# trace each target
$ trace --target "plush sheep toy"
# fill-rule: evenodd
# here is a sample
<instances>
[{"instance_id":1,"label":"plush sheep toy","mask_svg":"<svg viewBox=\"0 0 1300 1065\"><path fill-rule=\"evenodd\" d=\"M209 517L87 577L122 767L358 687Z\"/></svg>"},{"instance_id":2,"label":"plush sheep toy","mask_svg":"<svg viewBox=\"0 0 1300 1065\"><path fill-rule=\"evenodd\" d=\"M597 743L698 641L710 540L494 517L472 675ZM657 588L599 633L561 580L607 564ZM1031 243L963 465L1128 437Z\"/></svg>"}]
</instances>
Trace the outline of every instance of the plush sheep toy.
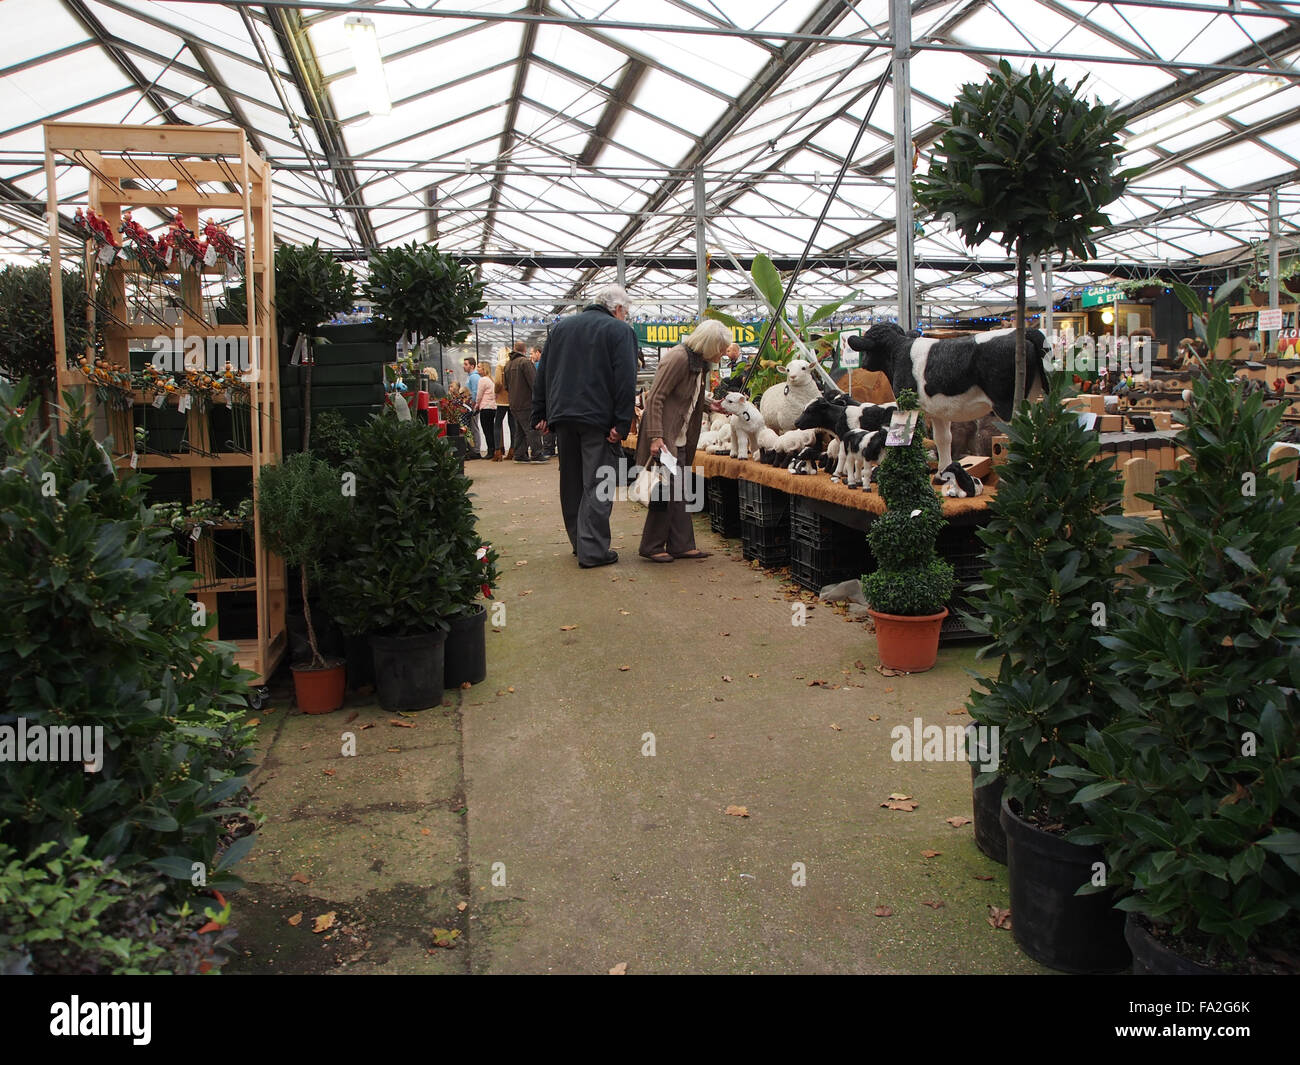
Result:
<instances>
[{"instance_id":1,"label":"plush sheep toy","mask_svg":"<svg viewBox=\"0 0 1300 1065\"><path fill-rule=\"evenodd\" d=\"M787 381L772 386L763 392L759 405L765 425L778 433L786 432L796 428L795 422L806 406L823 395L811 371L809 361L801 359L793 359L785 366L778 369L786 375Z\"/></svg>"},{"instance_id":2,"label":"plush sheep toy","mask_svg":"<svg viewBox=\"0 0 1300 1065\"><path fill-rule=\"evenodd\" d=\"M762 449L775 447L778 435L767 427L759 410L745 394L740 392L729 392L718 405L718 409L729 416L732 434L730 456L743 460L753 457L758 459Z\"/></svg>"},{"instance_id":3,"label":"plush sheep toy","mask_svg":"<svg viewBox=\"0 0 1300 1065\"><path fill-rule=\"evenodd\" d=\"M945 483L941 493L947 498L972 498L981 495L983 490L983 485L980 479L972 477L959 462L955 461L940 472L939 477Z\"/></svg>"}]
</instances>

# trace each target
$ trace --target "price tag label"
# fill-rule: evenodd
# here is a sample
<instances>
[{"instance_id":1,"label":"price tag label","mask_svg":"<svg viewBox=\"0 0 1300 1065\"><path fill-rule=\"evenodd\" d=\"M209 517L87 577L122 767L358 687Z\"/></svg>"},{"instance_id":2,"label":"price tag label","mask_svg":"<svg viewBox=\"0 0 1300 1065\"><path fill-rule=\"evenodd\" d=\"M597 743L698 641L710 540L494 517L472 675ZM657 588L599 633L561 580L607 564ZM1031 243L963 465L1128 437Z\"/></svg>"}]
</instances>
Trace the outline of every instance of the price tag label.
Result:
<instances>
[{"instance_id":1,"label":"price tag label","mask_svg":"<svg viewBox=\"0 0 1300 1065\"><path fill-rule=\"evenodd\" d=\"M197 525L196 525L191 532L190 537L192 541L196 542L201 538L202 532L202 527Z\"/></svg>"},{"instance_id":2,"label":"price tag label","mask_svg":"<svg viewBox=\"0 0 1300 1065\"><path fill-rule=\"evenodd\" d=\"M174 249L169 245L166 249L164 261L167 266L170 266L173 260Z\"/></svg>"},{"instance_id":3,"label":"price tag label","mask_svg":"<svg viewBox=\"0 0 1300 1065\"><path fill-rule=\"evenodd\" d=\"M217 252L215 248L210 245L205 252L203 261L205 266L211 267L215 265L217 260Z\"/></svg>"},{"instance_id":4,"label":"price tag label","mask_svg":"<svg viewBox=\"0 0 1300 1065\"><path fill-rule=\"evenodd\" d=\"M116 257L117 253L117 249L111 246L105 246L99 249L97 257L98 262L102 265L110 265Z\"/></svg>"},{"instance_id":5,"label":"price tag label","mask_svg":"<svg viewBox=\"0 0 1300 1065\"><path fill-rule=\"evenodd\" d=\"M911 444L917 417L917 411L895 411L892 416L886 439L885 446L906 446Z\"/></svg>"},{"instance_id":6,"label":"price tag label","mask_svg":"<svg viewBox=\"0 0 1300 1065\"><path fill-rule=\"evenodd\" d=\"M130 457L130 466L133 470L138 468L139 460L139 453L133 451Z\"/></svg>"},{"instance_id":7,"label":"price tag label","mask_svg":"<svg viewBox=\"0 0 1300 1065\"><path fill-rule=\"evenodd\" d=\"M188 393L183 393L178 398L178 402L177 406L178 412L183 413L187 412L190 408L192 404L192 396Z\"/></svg>"},{"instance_id":8,"label":"price tag label","mask_svg":"<svg viewBox=\"0 0 1300 1065\"><path fill-rule=\"evenodd\" d=\"M163 407L167 398L166 393L159 393L155 398L152 404L153 407L159 409Z\"/></svg>"},{"instance_id":9,"label":"price tag label","mask_svg":"<svg viewBox=\"0 0 1300 1065\"><path fill-rule=\"evenodd\" d=\"M225 402L227 406L233 406L233 394L232 390L228 389L225 392Z\"/></svg>"}]
</instances>

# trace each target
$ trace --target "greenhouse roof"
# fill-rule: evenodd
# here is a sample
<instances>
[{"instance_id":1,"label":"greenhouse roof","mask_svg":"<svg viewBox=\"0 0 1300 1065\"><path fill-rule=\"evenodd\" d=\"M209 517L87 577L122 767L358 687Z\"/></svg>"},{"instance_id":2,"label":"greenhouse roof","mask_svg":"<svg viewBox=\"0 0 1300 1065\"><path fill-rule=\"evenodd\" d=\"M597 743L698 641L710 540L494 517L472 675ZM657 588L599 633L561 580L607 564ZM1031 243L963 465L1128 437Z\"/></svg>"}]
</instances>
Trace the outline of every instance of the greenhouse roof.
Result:
<instances>
[{"instance_id":1,"label":"greenhouse roof","mask_svg":"<svg viewBox=\"0 0 1300 1065\"><path fill-rule=\"evenodd\" d=\"M696 195L703 191L714 303L749 300L745 277L727 266L761 251L793 266L816 231L794 300L814 304L848 296L887 315L896 302L893 113L889 0L378 0L347 3L234 3L127 0L6 0L0 58L6 113L0 133L0 257L37 259L46 245L43 121L240 126L274 168L276 237L325 245L358 260L373 248L426 239L480 263L494 313L546 314L614 278L621 255L629 289L642 308L689 315L696 302ZM980 79L1002 58L1021 70L1045 61L1127 115L1125 165L1150 167L1111 209L1093 264L1057 261L1057 288L1160 267L1190 268L1250 254L1266 236L1273 189L1283 246L1296 247L1300 229L1300 3L1244 0L1177 3L1154 0L917 0L911 4L911 125L917 171L924 173L940 121L962 83ZM917 289L928 312L956 314L1013 300L1015 275L1007 253L993 241L971 250L937 221L922 218L915 239ZM59 167L59 194L70 217L86 178L70 163ZM370 38L383 61L377 75L365 61Z\"/></svg>"}]
</instances>

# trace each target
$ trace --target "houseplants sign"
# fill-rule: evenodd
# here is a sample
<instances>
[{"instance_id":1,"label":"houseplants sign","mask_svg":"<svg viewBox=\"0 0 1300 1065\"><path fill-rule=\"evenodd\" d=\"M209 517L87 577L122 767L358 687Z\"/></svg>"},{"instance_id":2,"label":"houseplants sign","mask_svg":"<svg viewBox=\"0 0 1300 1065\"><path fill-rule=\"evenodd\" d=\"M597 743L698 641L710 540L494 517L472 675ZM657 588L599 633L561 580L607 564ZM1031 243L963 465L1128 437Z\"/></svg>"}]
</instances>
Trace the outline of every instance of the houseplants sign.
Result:
<instances>
[{"instance_id":1,"label":"houseplants sign","mask_svg":"<svg viewBox=\"0 0 1300 1065\"><path fill-rule=\"evenodd\" d=\"M291 664L298 706L306 713L324 713L340 708L344 698L345 676L343 662L322 657L310 611L309 578L316 575L345 514L346 502L339 473L309 453L305 452L289 457L283 464L263 466L259 479L257 511L263 536L271 550L282 556L288 565L299 567L303 610L311 658L305 663Z\"/></svg>"},{"instance_id":2,"label":"houseplants sign","mask_svg":"<svg viewBox=\"0 0 1300 1065\"><path fill-rule=\"evenodd\" d=\"M884 667L915 673L932 668L936 662L940 630L955 581L953 566L936 556L934 542L944 522L941 503L931 486L923 442L924 427L915 392L905 389L898 397L899 409L914 414L910 438L903 445L888 447L878 470L878 483L888 510L873 522L867 536L879 568L863 578L863 588L876 629L879 656Z\"/></svg>"}]
</instances>

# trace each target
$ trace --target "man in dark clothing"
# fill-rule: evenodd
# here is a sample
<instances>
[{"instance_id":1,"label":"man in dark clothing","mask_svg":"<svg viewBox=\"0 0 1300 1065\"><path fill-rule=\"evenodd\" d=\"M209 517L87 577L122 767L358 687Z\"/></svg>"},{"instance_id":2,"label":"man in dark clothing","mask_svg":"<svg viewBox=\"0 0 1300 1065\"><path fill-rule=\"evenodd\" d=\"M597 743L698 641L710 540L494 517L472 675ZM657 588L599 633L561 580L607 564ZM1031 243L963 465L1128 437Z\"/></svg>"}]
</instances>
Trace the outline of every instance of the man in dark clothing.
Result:
<instances>
[{"instance_id":1,"label":"man in dark clothing","mask_svg":"<svg viewBox=\"0 0 1300 1065\"><path fill-rule=\"evenodd\" d=\"M636 387L637 347L635 332L626 321L630 298L621 286L611 285L598 290L593 301L578 314L559 320L550 332L534 384L530 424L542 433L554 428L559 446L561 507L566 530L581 567L590 568L618 562L617 553L610 550L611 493L598 491L598 486L607 485L622 453L617 445L630 431Z\"/></svg>"},{"instance_id":2,"label":"man in dark clothing","mask_svg":"<svg viewBox=\"0 0 1300 1065\"><path fill-rule=\"evenodd\" d=\"M534 428L531 410L535 373L535 368L527 355L525 343L521 340L515 342L508 362L504 371L504 380L509 398L511 415L519 429L519 440L514 442L514 462L544 462L541 433Z\"/></svg>"}]
</instances>

